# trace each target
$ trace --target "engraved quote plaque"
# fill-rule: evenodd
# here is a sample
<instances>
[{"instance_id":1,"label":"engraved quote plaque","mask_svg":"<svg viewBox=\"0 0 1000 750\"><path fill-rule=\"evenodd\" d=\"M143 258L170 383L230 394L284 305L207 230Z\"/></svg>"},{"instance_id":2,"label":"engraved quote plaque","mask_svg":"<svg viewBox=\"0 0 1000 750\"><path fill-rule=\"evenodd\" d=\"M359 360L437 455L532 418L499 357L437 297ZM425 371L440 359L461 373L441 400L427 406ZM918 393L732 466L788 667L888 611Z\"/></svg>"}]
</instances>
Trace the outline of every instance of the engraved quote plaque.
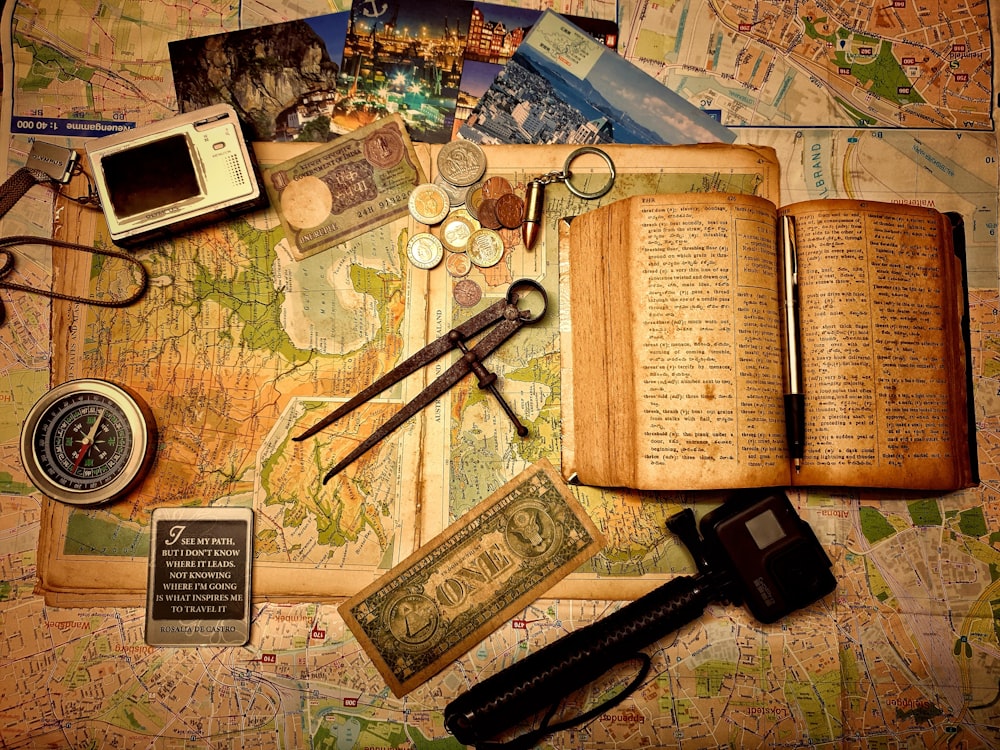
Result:
<instances>
[{"instance_id":1,"label":"engraved quote plaque","mask_svg":"<svg viewBox=\"0 0 1000 750\"><path fill-rule=\"evenodd\" d=\"M146 643L156 646L242 646L249 641L253 514L250 508L161 508L153 511L152 520L146 619Z\"/></svg>"}]
</instances>

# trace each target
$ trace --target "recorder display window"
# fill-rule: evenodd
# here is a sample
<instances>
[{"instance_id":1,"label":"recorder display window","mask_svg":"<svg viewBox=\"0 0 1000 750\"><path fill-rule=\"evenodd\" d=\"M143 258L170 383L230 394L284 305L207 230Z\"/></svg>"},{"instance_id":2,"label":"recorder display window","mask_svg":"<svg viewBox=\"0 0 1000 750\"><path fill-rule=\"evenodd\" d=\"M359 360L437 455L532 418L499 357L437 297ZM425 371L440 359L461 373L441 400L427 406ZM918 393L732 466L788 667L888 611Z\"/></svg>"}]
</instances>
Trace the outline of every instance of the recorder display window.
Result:
<instances>
[{"instance_id":1,"label":"recorder display window","mask_svg":"<svg viewBox=\"0 0 1000 750\"><path fill-rule=\"evenodd\" d=\"M115 214L122 218L128 217L166 207L197 196L201 193L186 135L178 134L102 157L101 166Z\"/></svg>"}]
</instances>

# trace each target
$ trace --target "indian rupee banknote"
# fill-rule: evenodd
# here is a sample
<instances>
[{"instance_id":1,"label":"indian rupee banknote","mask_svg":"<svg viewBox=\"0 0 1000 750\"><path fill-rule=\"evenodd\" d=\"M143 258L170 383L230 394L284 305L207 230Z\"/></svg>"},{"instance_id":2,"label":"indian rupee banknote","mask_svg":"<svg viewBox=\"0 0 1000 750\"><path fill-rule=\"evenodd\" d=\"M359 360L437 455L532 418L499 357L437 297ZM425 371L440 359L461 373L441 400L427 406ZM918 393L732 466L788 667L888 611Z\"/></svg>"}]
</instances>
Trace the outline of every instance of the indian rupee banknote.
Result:
<instances>
[{"instance_id":1,"label":"indian rupee banknote","mask_svg":"<svg viewBox=\"0 0 1000 750\"><path fill-rule=\"evenodd\" d=\"M270 200L284 227L291 250L296 259L301 259L346 241L407 214L409 197L414 188L425 181L424 173L400 115L390 115L264 171L265 184Z\"/></svg>"}]
</instances>

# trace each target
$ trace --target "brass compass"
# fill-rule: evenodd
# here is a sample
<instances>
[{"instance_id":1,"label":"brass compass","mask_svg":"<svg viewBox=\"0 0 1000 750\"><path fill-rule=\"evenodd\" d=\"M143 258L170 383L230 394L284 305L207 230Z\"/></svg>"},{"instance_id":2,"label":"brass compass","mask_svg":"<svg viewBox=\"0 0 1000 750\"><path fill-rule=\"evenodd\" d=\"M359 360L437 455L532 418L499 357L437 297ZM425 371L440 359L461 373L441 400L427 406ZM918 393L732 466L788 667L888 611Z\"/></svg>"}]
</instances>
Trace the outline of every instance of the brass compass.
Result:
<instances>
[{"instance_id":1,"label":"brass compass","mask_svg":"<svg viewBox=\"0 0 1000 750\"><path fill-rule=\"evenodd\" d=\"M64 383L48 391L30 410L22 428L20 447L22 463L33 484L43 493L54 500L78 506L94 505L120 498L136 486L146 474L155 456L157 431L152 412L140 396L128 388L101 379L79 379Z\"/></svg>"}]
</instances>

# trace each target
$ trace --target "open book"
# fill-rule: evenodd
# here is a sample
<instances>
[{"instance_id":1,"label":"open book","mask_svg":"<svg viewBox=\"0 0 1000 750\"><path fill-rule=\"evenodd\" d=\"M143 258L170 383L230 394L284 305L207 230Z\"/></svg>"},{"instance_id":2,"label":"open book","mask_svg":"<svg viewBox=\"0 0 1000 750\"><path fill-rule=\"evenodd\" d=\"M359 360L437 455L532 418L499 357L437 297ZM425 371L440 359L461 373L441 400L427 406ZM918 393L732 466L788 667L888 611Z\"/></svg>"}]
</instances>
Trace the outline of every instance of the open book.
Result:
<instances>
[{"instance_id":1,"label":"open book","mask_svg":"<svg viewBox=\"0 0 1000 750\"><path fill-rule=\"evenodd\" d=\"M963 333L964 275L949 217L929 208L843 200L810 201L781 209L759 197L715 193L631 197L575 217L567 229L573 369L564 372L564 397L573 404L571 419L564 419L564 473L584 484L667 490L792 485L824 485L945 490L971 485L976 479L974 433L969 424L966 345ZM779 277L779 215L788 213L795 219L806 439L801 471L793 469L785 432L783 307Z\"/></svg>"}]
</instances>

